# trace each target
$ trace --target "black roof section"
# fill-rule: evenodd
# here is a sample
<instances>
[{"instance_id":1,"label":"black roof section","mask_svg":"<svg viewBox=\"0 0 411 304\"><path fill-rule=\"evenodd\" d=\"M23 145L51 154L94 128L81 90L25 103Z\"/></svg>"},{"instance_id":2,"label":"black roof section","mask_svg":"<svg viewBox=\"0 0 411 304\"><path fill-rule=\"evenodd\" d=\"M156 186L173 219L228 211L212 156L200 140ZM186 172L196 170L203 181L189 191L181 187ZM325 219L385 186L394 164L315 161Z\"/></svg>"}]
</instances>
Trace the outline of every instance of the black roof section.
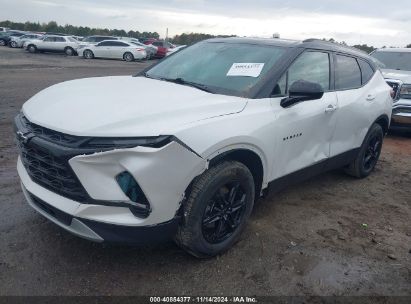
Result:
<instances>
[{"instance_id":1,"label":"black roof section","mask_svg":"<svg viewBox=\"0 0 411 304\"><path fill-rule=\"evenodd\" d=\"M322 40L318 39L308 39L303 41L283 39L273 38L245 38L232 37L228 38L217 38L205 40L209 42L224 43L239 43L260 45L281 46L279 47L299 48L314 49L331 51L338 52L355 56L369 59L370 56L366 53L358 49L340 44L332 42Z\"/></svg>"}]
</instances>

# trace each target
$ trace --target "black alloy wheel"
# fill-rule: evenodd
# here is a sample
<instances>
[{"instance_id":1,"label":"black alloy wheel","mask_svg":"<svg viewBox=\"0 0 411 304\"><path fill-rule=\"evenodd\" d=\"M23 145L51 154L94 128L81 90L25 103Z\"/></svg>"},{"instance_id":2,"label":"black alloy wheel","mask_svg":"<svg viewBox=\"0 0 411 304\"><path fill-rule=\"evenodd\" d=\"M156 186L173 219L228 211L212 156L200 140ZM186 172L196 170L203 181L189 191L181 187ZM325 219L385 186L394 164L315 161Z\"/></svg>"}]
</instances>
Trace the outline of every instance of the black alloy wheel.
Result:
<instances>
[{"instance_id":1,"label":"black alloy wheel","mask_svg":"<svg viewBox=\"0 0 411 304\"><path fill-rule=\"evenodd\" d=\"M364 154L363 163L364 168L367 172L368 171L372 170L375 166L379 158L381 152L382 144L382 137L379 136L379 134L376 134L372 137L371 137L368 143L368 146Z\"/></svg>"},{"instance_id":2,"label":"black alloy wheel","mask_svg":"<svg viewBox=\"0 0 411 304\"><path fill-rule=\"evenodd\" d=\"M202 223L202 230L204 238L210 243L213 244L220 243L229 238L234 233L241 223L245 213L246 199L246 193L242 188L239 182L233 182L225 185L218 189L210 201L209 201L204 213Z\"/></svg>"}]
</instances>

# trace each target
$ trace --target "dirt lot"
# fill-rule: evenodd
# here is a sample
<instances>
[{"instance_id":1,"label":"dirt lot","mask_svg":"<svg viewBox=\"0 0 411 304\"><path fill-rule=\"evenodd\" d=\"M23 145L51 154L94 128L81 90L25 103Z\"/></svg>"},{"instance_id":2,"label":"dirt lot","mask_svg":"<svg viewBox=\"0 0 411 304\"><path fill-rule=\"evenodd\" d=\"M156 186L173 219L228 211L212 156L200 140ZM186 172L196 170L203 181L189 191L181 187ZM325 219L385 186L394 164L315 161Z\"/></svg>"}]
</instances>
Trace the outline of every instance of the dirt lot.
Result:
<instances>
[{"instance_id":1,"label":"dirt lot","mask_svg":"<svg viewBox=\"0 0 411 304\"><path fill-rule=\"evenodd\" d=\"M17 152L13 144L12 119L29 97L52 84L71 79L94 76L133 74L148 64L101 60L88 61L58 55L28 54L23 51L0 47L0 165L0 295L173 295L177 294L212 295L411 295L411 135L391 133L386 139L381 160L372 176L361 181L348 177L339 171L328 173L278 193L272 193L256 206L250 223L240 242L226 254L210 260L198 260L186 254L172 243L144 248L95 244L72 236L34 212L24 201L15 167Z\"/></svg>"}]
</instances>

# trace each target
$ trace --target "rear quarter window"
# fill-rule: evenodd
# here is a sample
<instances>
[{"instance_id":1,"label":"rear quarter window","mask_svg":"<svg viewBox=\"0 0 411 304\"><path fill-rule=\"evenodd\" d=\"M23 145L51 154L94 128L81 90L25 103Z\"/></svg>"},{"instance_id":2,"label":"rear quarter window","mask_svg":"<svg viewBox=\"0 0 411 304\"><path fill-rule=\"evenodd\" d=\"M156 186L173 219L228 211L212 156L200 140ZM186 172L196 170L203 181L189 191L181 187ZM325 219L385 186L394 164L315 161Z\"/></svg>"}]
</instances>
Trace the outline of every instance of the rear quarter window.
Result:
<instances>
[{"instance_id":1,"label":"rear quarter window","mask_svg":"<svg viewBox=\"0 0 411 304\"><path fill-rule=\"evenodd\" d=\"M358 61L360 65L362 77L362 83L363 85L369 82L369 81L373 76L375 71L374 70L370 65L369 63L361 59L358 60Z\"/></svg>"},{"instance_id":2,"label":"rear quarter window","mask_svg":"<svg viewBox=\"0 0 411 304\"><path fill-rule=\"evenodd\" d=\"M362 76L360 68L356 59L355 58L343 55L336 55L336 62L335 66L336 68L335 72L336 80L336 90L342 90L353 89L358 88L362 86Z\"/></svg>"}]
</instances>

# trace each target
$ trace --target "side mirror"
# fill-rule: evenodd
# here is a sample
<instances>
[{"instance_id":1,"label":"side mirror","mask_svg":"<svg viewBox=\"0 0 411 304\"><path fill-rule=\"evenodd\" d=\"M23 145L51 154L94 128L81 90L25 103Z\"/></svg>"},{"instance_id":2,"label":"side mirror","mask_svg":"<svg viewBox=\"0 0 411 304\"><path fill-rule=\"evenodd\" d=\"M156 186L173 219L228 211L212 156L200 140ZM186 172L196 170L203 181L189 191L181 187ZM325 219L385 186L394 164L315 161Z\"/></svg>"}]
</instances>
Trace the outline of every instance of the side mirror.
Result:
<instances>
[{"instance_id":1,"label":"side mirror","mask_svg":"<svg viewBox=\"0 0 411 304\"><path fill-rule=\"evenodd\" d=\"M289 90L289 97L282 99L280 105L285 108L289 107L297 103L305 101L313 100L317 100L322 98L324 94L324 91L321 85L317 83L314 83L302 80L294 82L291 86Z\"/></svg>"}]
</instances>

